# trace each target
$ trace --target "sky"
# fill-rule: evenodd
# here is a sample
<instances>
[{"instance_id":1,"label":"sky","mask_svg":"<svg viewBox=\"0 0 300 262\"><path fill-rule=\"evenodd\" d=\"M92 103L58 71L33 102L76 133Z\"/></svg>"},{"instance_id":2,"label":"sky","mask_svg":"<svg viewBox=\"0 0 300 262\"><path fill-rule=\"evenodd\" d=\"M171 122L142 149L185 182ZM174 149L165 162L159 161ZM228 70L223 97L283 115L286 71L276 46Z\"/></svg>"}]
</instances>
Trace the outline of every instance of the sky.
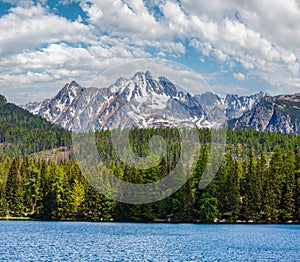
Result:
<instances>
[{"instance_id":1,"label":"sky","mask_svg":"<svg viewBox=\"0 0 300 262\"><path fill-rule=\"evenodd\" d=\"M39 101L54 96L65 84L74 80L84 87L91 86L102 72L121 64L127 64L138 59L157 59L181 64L200 74L214 91L221 95L231 93L243 95L263 91L273 95L300 92L300 72L299 68L300 50L300 0L226 0L87 0L5 0L0 2L0 93L5 95L9 101L18 104L24 104L30 101Z\"/></svg>"}]
</instances>

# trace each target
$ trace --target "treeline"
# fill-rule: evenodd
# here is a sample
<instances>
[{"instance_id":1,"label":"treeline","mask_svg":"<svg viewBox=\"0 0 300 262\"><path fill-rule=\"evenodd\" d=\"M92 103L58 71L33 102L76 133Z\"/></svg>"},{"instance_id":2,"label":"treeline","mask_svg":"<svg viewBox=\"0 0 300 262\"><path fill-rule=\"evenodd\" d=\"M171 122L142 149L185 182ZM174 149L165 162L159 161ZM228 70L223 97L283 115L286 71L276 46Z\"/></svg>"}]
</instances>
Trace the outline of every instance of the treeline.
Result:
<instances>
[{"instance_id":1,"label":"treeline","mask_svg":"<svg viewBox=\"0 0 300 262\"><path fill-rule=\"evenodd\" d=\"M71 145L71 134L60 127L52 124L38 116L36 116L21 108L11 103L7 103L3 95L0 99L0 151L5 155L9 155L10 157L30 154L49 149L60 147L67 147Z\"/></svg>"},{"instance_id":2,"label":"treeline","mask_svg":"<svg viewBox=\"0 0 300 262\"><path fill-rule=\"evenodd\" d=\"M238 221L273 222L300 221L300 136L257 132L252 130L244 131L237 131L227 130L227 151L224 157L222 165L212 182L202 190L197 187L209 156L210 140L210 132L206 129L200 129L199 134L202 146L199 153L200 157L190 178L182 188L169 197L154 203L142 205L133 205L116 202L102 195L91 186L82 174L76 162L71 160L59 163L38 159L34 159L27 156L23 158L2 156L0 160L0 216L26 216L38 219L57 220L71 219L76 220L101 221L150 221L211 222L215 218L233 223ZM168 174L174 168L180 157L180 138L176 129L167 128L163 129L135 129L130 134L130 144L136 155L145 156L149 153L149 147L148 140L154 135L162 135L167 141L167 153L157 166L147 169L137 169L129 166L119 160L114 151L109 131L97 132L96 139L100 155L104 160L106 167L114 174L127 181L135 183L148 183L159 180Z\"/></svg>"}]
</instances>

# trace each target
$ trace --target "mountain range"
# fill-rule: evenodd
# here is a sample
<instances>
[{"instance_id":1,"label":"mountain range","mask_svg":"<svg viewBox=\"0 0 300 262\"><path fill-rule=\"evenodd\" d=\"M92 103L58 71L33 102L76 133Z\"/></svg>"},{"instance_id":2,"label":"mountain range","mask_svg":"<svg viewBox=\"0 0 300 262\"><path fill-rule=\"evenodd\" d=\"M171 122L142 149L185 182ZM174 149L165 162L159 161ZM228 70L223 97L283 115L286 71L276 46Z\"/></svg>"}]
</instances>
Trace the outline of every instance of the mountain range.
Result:
<instances>
[{"instance_id":1,"label":"mountain range","mask_svg":"<svg viewBox=\"0 0 300 262\"><path fill-rule=\"evenodd\" d=\"M110 86L106 88L84 88L74 81L65 85L53 98L38 102L33 102L22 106L26 110L66 129L75 131L87 131L99 129L120 129L133 126L140 127L164 127L171 126L190 127L194 126L203 127L214 127L227 123L234 129L240 128L244 129L253 128L257 130L290 133L300 133L299 117L300 113L300 94L277 96L273 97L263 92L247 96L240 96L231 94L221 97L211 92L193 95L179 90L170 80L163 76L155 77L150 71L145 72L138 72L128 79L120 77Z\"/></svg>"},{"instance_id":2,"label":"mountain range","mask_svg":"<svg viewBox=\"0 0 300 262\"><path fill-rule=\"evenodd\" d=\"M296 94L290 95L267 96L263 97L256 107L249 111L244 113L240 118L236 119L231 119L228 124L235 129L238 128L247 129L252 128L258 130L266 131L287 133L288 134L293 133L300 134L300 93Z\"/></svg>"}]
</instances>

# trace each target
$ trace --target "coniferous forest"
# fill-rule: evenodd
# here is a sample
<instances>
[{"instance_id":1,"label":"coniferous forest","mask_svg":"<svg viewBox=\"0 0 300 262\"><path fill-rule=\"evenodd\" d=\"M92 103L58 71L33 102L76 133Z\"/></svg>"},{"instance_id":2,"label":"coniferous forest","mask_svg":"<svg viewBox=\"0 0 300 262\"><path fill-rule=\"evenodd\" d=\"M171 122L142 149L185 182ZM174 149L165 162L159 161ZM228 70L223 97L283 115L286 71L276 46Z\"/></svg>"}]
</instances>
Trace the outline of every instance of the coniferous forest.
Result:
<instances>
[{"instance_id":1,"label":"coniferous forest","mask_svg":"<svg viewBox=\"0 0 300 262\"><path fill-rule=\"evenodd\" d=\"M228 130L226 151L222 165L214 179L206 188L199 190L198 185L209 154L209 130L205 129L198 130L201 141L200 157L194 169L191 177L182 188L169 197L155 203L140 205L125 204L114 201L101 194L91 186L82 174L77 163L70 155L65 159L46 159L36 154L14 154L16 147L12 147L12 152L2 151L0 159L0 217L27 217L35 219L50 220L117 221L150 221L197 222L212 222L216 217L219 221L234 222L252 221L259 223L276 223L300 220L300 135L286 135L278 133L264 133L251 130L246 131L240 130L236 131ZM111 172L125 180L135 183L147 183L157 181L168 174L178 160L180 149L177 130L172 128L156 129L132 129L131 136L131 146L137 155L147 155L149 149L147 140L153 135L158 134L166 138L168 150L168 154L161 161L159 165L150 169L140 170L126 165L118 160L111 145L110 131L98 131L96 137L99 153L105 160L105 164ZM23 142L19 142L19 149L24 147ZM52 145L60 146L58 142Z\"/></svg>"},{"instance_id":2,"label":"coniferous forest","mask_svg":"<svg viewBox=\"0 0 300 262\"><path fill-rule=\"evenodd\" d=\"M247 221L270 223L300 222L300 136L277 133L265 133L252 130L227 130L226 150L221 167L210 184L201 190L197 187L209 156L211 135L208 129L198 129L201 146L199 150L199 158L188 181L179 190L169 197L155 203L140 205L125 204L112 200L101 194L91 186L82 173L72 152L71 133L64 130L0 98L0 217L25 217L33 219L52 220L119 221L136 221L211 222L215 219L232 223ZM134 183L150 183L161 179L169 174L180 158L180 150L181 142L176 128L151 128L147 129L132 129L129 134L130 145L135 154L142 157L149 155L149 139L154 135L160 135L166 140L167 152L158 165L148 169L138 169L127 165L118 159L112 144L110 131L97 131L95 137L99 154L110 172L126 181ZM62 155L57 156L57 148L66 152Z\"/></svg>"}]
</instances>

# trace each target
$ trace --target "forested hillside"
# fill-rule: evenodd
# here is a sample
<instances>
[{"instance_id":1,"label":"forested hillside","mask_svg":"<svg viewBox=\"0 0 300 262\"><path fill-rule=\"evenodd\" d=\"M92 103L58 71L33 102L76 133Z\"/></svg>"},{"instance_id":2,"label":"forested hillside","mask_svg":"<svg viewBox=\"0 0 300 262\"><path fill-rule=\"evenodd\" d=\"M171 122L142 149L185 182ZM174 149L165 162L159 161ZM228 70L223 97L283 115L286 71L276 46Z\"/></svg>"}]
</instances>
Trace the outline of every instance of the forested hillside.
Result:
<instances>
[{"instance_id":1,"label":"forested hillside","mask_svg":"<svg viewBox=\"0 0 300 262\"><path fill-rule=\"evenodd\" d=\"M48 149L56 148L62 146L70 146L70 133L65 131L64 129L58 126L54 125L42 118L34 115L23 109L13 104L7 103L5 97L1 95L0 100L0 152L3 152L5 155L14 156L30 154Z\"/></svg>"},{"instance_id":2,"label":"forested hillside","mask_svg":"<svg viewBox=\"0 0 300 262\"><path fill-rule=\"evenodd\" d=\"M191 178L182 188L170 197L155 203L143 205L133 205L116 202L102 195L92 188L81 173L76 162L70 160L59 163L28 157L15 157L11 158L3 154L0 158L0 216L25 216L33 218L59 220L70 219L96 221L149 221L212 222L214 218L230 222L246 221L265 222L300 221L300 135L285 135L278 133L264 133L251 130L245 131L240 130L227 132L227 149L222 166L213 181L203 190L198 190L198 184L209 155L209 135L208 129L202 129L198 132L202 142L199 159ZM180 148L176 129L170 128L163 129L135 129L131 135L131 145L136 153L142 156L149 151L147 139L156 133L166 137L168 153L158 166L144 170L139 170L128 166L117 159L112 148L109 130L97 132L97 142L100 154L105 160L106 165L111 172L125 180L137 183L146 183L157 181L168 174L178 160Z\"/></svg>"}]
</instances>

